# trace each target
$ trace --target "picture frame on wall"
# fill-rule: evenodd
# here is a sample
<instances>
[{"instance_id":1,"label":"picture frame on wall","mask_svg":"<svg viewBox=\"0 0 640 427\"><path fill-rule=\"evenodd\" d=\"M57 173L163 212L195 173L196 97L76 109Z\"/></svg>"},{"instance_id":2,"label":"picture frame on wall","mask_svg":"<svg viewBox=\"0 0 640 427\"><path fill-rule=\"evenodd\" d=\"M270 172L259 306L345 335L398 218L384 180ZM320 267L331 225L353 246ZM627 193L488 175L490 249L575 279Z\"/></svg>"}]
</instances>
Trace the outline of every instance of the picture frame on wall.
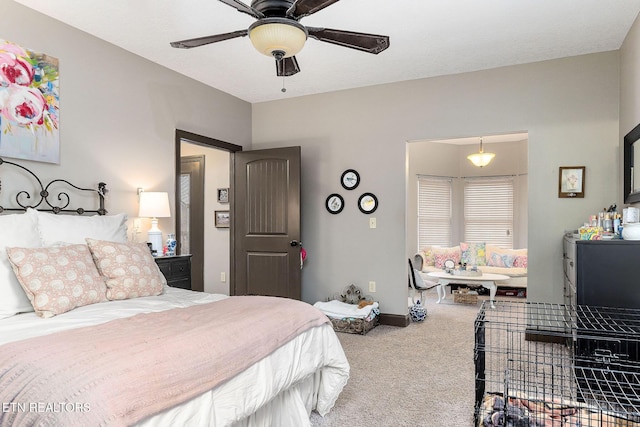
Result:
<instances>
[{"instance_id":1,"label":"picture frame on wall","mask_svg":"<svg viewBox=\"0 0 640 427\"><path fill-rule=\"evenodd\" d=\"M216 228L230 228L230 213L227 209L222 211L215 211L214 214L214 223Z\"/></svg>"},{"instance_id":2,"label":"picture frame on wall","mask_svg":"<svg viewBox=\"0 0 640 427\"><path fill-rule=\"evenodd\" d=\"M218 188L217 191L217 199L218 203L229 203L229 188Z\"/></svg>"},{"instance_id":3,"label":"picture frame on wall","mask_svg":"<svg viewBox=\"0 0 640 427\"><path fill-rule=\"evenodd\" d=\"M559 168L559 191L558 198L584 198L585 180L585 166L566 166Z\"/></svg>"}]
</instances>

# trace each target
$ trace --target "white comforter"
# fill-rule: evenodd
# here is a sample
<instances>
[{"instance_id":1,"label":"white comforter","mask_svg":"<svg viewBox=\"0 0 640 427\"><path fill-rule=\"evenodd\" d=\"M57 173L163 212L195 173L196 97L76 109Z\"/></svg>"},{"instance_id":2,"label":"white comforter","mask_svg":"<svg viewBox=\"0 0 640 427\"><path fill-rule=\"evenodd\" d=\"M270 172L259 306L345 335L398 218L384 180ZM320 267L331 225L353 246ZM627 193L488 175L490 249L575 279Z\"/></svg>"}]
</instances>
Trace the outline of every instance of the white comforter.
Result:
<instances>
[{"instance_id":1,"label":"white comforter","mask_svg":"<svg viewBox=\"0 0 640 427\"><path fill-rule=\"evenodd\" d=\"M321 415L326 414L333 406L348 378L349 366L339 341L330 325L326 324L320 327L313 328L284 345L264 359L224 384L185 403L156 415L138 424L142 426L167 426L171 425L192 426L308 426L310 410L316 409ZM225 295L201 293L166 287L164 295L120 301L114 301L81 307L49 319L43 319L31 312L0 320L0 344L69 329L102 323L118 318L127 317L144 312L153 312L211 302L226 298Z\"/></svg>"}]
</instances>

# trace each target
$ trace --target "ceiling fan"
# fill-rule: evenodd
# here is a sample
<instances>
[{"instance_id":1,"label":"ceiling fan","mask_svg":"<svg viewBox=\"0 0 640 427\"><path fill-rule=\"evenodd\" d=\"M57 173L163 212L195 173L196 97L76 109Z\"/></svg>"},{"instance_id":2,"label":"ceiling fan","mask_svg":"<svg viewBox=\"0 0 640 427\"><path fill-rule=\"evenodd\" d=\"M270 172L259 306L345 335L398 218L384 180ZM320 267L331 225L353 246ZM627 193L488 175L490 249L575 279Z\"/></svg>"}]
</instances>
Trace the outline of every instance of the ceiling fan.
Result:
<instances>
[{"instance_id":1,"label":"ceiling fan","mask_svg":"<svg viewBox=\"0 0 640 427\"><path fill-rule=\"evenodd\" d=\"M169 43L172 47L186 49L249 35L253 45L260 53L275 57L277 76L292 76L300 71L295 55L301 50L308 37L322 41L370 53L377 54L389 47L389 37L387 36L316 27L306 27L297 22L302 18L323 9L340 0L253 0L250 6L238 0L218 0L232 7L257 19L248 29L221 34L189 39Z\"/></svg>"}]
</instances>

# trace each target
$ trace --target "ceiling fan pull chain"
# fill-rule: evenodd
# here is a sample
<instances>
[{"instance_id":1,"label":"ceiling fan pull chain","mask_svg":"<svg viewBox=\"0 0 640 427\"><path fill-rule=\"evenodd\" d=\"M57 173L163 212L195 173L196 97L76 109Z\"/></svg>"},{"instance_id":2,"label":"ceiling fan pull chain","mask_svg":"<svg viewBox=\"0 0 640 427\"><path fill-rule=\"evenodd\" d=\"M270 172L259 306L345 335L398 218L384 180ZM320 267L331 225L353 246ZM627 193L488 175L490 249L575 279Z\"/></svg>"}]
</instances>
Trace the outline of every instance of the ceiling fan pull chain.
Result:
<instances>
[{"instance_id":1,"label":"ceiling fan pull chain","mask_svg":"<svg viewBox=\"0 0 640 427\"><path fill-rule=\"evenodd\" d=\"M283 76L283 86L281 90L281 92L285 93L287 89L285 87L285 76Z\"/></svg>"}]
</instances>

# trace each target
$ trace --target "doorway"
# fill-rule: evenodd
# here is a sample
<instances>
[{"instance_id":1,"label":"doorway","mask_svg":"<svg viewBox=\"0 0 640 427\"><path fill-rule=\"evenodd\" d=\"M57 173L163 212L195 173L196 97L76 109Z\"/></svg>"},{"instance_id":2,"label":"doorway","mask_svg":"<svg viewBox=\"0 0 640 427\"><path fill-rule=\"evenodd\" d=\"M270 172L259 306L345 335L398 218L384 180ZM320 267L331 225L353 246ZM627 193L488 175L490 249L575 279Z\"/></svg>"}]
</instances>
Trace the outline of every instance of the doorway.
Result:
<instances>
[{"instance_id":1,"label":"doorway","mask_svg":"<svg viewBox=\"0 0 640 427\"><path fill-rule=\"evenodd\" d=\"M204 235L204 220L203 216L205 196L204 186L205 170L205 155L196 156L180 156L181 164L179 179L180 184L178 188L179 204L175 209L179 211L180 225L177 240L179 242L180 254L204 254L204 239L197 238L191 243L191 234L198 236ZM204 291L204 272L203 257L192 257L192 268L191 281L193 290Z\"/></svg>"},{"instance_id":2,"label":"doorway","mask_svg":"<svg viewBox=\"0 0 640 427\"><path fill-rule=\"evenodd\" d=\"M192 254L192 290L229 294L230 269L229 228L215 228L215 212L229 210L229 204L218 204L216 195L219 188L230 188L232 153L243 150L240 146L180 130L176 130L175 137L175 195L176 217L175 229L178 241L177 254Z\"/></svg>"}]
</instances>

